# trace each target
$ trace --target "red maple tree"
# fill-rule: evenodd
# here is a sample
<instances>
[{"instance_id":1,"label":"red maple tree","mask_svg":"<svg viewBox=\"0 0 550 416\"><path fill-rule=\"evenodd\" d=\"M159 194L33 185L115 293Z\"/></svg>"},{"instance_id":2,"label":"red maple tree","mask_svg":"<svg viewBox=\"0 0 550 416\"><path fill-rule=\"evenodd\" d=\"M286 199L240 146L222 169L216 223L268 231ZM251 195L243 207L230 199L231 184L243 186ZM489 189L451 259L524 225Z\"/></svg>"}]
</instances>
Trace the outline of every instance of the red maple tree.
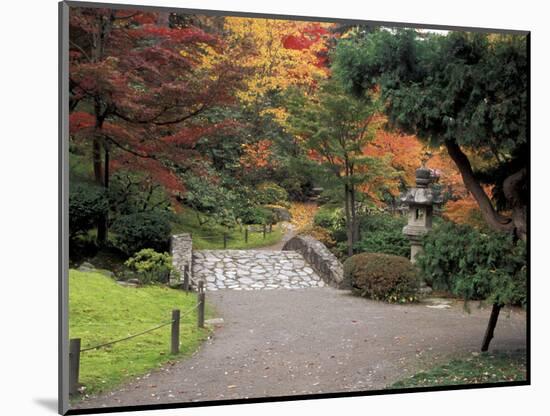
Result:
<instances>
[{"instance_id":1,"label":"red maple tree","mask_svg":"<svg viewBox=\"0 0 550 416\"><path fill-rule=\"evenodd\" d=\"M173 167L184 162L189 158L198 139L208 134L220 134L236 125L233 120L210 122L204 115L210 108L234 102L233 92L240 79L238 68L228 59L222 59L207 68L200 64L208 50L223 51L224 43L220 37L190 25L183 27L170 25L170 14L132 10L117 10L105 8L77 8L70 10L70 134L76 142L91 146L94 176L97 183L108 188L110 169L123 167L146 172L173 193L184 191L184 186ZM105 239L106 223L98 228L98 239Z\"/></svg>"}]
</instances>

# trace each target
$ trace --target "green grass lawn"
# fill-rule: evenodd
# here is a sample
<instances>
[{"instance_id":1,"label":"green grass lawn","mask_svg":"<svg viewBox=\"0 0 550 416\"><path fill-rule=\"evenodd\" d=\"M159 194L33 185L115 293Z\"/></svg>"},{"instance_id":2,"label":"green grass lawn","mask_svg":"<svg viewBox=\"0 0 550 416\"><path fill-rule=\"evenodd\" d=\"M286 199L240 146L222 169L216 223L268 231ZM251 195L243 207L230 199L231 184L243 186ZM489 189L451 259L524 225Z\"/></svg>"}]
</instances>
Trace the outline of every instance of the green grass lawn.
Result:
<instances>
[{"instance_id":1,"label":"green grass lawn","mask_svg":"<svg viewBox=\"0 0 550 416\"><path fill-rule=\"evenodd\" d=\"M471 384L506 382L515 381L521 381L526 379L526 360L525 351L511 353L483 353L478 355L462 358L457 358L445 364L437 366L426 371L420 372L408 378L399 381L391 385L389 388L399 388L445 386Z\"/></svg>"},{"instance_id":2,"label":"green grass lawn","mask_svg":"<svg viewBox=\"0 0 550 416\"><path fill-rule=\"evenodd\" d=\"M223 249L223 234L228 233L227 249L241 249L254 248L272 245L277 243L282 237L284 233L279 226L273 225L271 233L267 232L264 240L261 230L261 225L251 226L260 231L248 232L248 243L245 243L245 238L244 227L242 231L237 227L235 229L229 230L222 226L211 223L200 225L196 216L196 212L189 208L185 208L184 211L177 215L177 220L173 223L172 230L172 234L185 233L183 232L192 233L193 245L193 249Z\"/></svg>"},{"instance_id":3,"label":"green grass lawn","mask_svg":"<svg viewBox=\"0 0 550 416\"><path fill-rule=\"evenodd\" d=\"M70 338L81 338L81 349L100 344L146 330L171 319L171 310L180 309L182 315L180 327L180 358L193 352L208 335L209 329L198 329L196 310L184 317L184 312L196 306L196 295L160 286L152 286L137 288L120 286L110 278L98 273L86 273L70 269L69 276L69 328ZM170 354L170 324L162 328L144 335L103 348L82 353L80 365L80 382L85 388L84 393L95 393L110 389L132 377L138 376L176 357ZM206 317L213 315L207 305Z\"/></svg>"}]
</instances>

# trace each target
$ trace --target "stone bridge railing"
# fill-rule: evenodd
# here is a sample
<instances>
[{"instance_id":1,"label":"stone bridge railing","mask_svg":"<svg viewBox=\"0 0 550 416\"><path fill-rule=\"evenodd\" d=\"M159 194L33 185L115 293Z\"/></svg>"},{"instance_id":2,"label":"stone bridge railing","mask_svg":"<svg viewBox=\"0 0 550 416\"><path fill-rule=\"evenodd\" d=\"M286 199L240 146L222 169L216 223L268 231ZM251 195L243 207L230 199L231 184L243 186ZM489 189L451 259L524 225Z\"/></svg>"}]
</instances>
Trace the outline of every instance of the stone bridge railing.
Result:
<instances>
[{"instance_id":1,"label":"stone bridge railing","mask_svg":"<svg viewBox=\"0 0 550 416\"><path fill-rule=\"evenodd\" d=\"M312 237L307 235L298 235L289 240L283 247L283 250L292 250L300 253L320 277L330 286L340 289L350 289L350 284L344 278L343 265L328 249L324 244Z\"/></svg>"},{"instance_id":2,"label":"stone bridge railing","mask_svg":"<svg viewBox=\"0 0 550 416\"><path fill-rule=\"evenodd\" d=\"M323 280L326 284L339 289L350 289L349 282L344 280L344 276L342 263L329 251L325 245L311 236L303 235L298 235L286 242L282 250L287 251L295 251L301 254L307 262ZM171 248L172 262L174 269L179 272L179 280L175 277L171 279L170 284L177 285L182 283L186 265L188 267L191 286L194 285L193 276L193 248L191 235L187 233L173 235L171 239Z\"/></svg>"},{"instance_id":3,"label":"stone bridge railing","mask_svg":"<svg viewBox=\"0 0 550 416\"><path fill-rule=\"evenodd\" d=\"M173 235L171 239L171 246L172 264L175 270L179 272L179 280L176 276L170 278L170 284L174 285L183 282L185 267L187 265L191 279L192 274L192 236L188 233Z\"/></svg>"}]
</instances>

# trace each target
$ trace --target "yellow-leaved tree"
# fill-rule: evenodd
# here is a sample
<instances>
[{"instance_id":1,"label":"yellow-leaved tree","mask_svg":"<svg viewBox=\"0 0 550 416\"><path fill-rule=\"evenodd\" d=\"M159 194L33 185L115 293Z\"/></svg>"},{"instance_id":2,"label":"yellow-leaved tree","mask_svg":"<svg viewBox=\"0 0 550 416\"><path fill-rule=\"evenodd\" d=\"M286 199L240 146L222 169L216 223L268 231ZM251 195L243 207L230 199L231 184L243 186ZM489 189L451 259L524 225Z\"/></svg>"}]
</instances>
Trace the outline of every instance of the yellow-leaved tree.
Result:
<instances>
[{"instance_id":1,"label":"yellow-leaved tree","mask_svg":"<svg viewBox=\"0 0 550 416\"><path fill-rule=\"evenodd\" d=\"M237 95L243 104L256 106L261 115L270 114L284 128L287 116L285 108L260 104L268 93L276 91L282 92L291 86L300 86L310 90L315 87L319 79L325 79L330 71L326 65L327 55L327 41L330 36L329 28L333 24L256 18L226 17L225 28L228 34L226 40L234 55L248 75L244 87Z\"/></svg>"}]
</instances>

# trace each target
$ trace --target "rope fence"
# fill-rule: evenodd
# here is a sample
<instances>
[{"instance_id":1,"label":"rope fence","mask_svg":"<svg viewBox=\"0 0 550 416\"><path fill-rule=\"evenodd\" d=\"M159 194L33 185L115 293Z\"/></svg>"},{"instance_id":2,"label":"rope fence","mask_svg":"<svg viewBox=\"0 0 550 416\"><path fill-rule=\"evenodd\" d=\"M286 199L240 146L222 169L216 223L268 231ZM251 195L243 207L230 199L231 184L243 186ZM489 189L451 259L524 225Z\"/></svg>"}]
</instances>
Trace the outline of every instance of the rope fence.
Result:
<instances>
[{"instance_id":1,"label":"rope fence","mask_svg":"<svg viewBox=\"0 0 550 416\"><path fill-rule=\"evenodd\" d=\"M86 352L106 347L114 344L132 339L154 331L171 324L171 333L170 348L171 354L178 354L180 342L180 324L181 318L186 317L197 309L197 326L204 329L205 294L204 285L204 281L200 280L198 283L197 302L193 307L181 314L179 309L172 310L172 319L161 323L158 325L143 331L125 337L89 347L81 348L81 338L76 338L70 339L69 352L69 391L70 395L76 395L79 389L80 355Z\"/></svg>"},{"instance_id":2,"label":"rope fence","mask_svg":"<svg viewBox=\"0 0 550 416\"><path fill-rule=\"evenodd\" d=\"M273 223L263 224L262 229L257 231L253 228L246 226L244 228L244 240L245 244L248 244L249 236L250 233L261 233L264 239L266 238L266 234L271 233L273 228ZM236 238L232 237L226 232L221 235L208 236L210 235L200 235L199 238L203 240L219 240L221 236L223 239L223 248L226 249L228 241L233 240L237 240Z\"/></svg>"},{"instance_id":3,"label":"rope fence","mask_svg":"<svg viewBox=\"0 0 550 416\"><path fill-rule=\"evenodd\" d=\"M80 350L80 354L81 353L101 348L108 346L137 337L161 328L170 324L174 322L175 321L171 320L157 326L141 332L136 334L135 334L119 339L105 343L90 347L83 349Z\"/></svg>"}]
</instances>

